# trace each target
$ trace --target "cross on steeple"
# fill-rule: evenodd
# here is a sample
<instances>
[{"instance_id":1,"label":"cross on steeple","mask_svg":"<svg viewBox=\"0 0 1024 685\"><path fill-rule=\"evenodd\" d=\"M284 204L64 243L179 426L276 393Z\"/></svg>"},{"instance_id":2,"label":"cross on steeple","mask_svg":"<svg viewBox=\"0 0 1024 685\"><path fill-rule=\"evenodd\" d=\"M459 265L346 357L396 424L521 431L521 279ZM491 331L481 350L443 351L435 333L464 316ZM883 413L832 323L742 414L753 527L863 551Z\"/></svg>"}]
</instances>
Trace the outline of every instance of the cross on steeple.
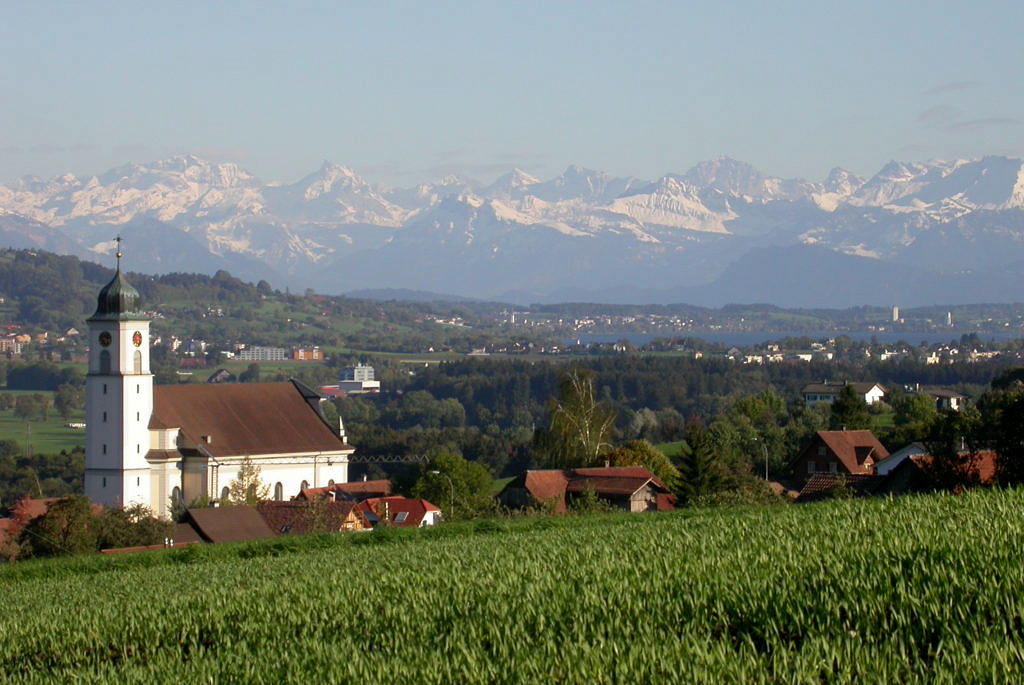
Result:
<instances>
[{"instance_id":1,"label":"cross on steeple","mask_svg":"<svg viewBox=\"0 0 1024 685\"><path fill-rule=\"evenodd\" d=\"M115 239L115 241L117 246L116 250L115 255L117 259L117 269L119 272L120 266L120 261L123 255L121 248L122 239L119 234Z\"/></svg>"}]
</instances>

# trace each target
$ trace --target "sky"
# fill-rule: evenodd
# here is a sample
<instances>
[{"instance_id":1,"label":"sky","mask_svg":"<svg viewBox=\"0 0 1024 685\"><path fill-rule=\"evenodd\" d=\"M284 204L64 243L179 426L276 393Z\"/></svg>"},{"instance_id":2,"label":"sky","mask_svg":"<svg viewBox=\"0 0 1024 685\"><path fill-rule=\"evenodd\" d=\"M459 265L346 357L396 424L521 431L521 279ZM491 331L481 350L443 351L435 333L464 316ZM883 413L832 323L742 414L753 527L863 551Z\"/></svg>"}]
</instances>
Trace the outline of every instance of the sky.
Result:
<instances>
[{"instance_id":1,"label":"sky","mask_svg":"<svg viewBox=\"0 0 1024 685\"><path fill-rule=\"evenodd\" d=\"M0 183L25 175L96 174L127 162L142 163L186 153L239 164L267 182L294 182L328 160L351 167L368 181L405 187L453 173L488 183L514 166L547 180L572 164L651 180L724 155L748 162L771 175L821 180L836 165L869 177L887 162L980 157L989 154L1024 156L1024 2L807 2L649 1L589 2L445 2L70 2L0 2Z\"/></svg>"}]
</instances>

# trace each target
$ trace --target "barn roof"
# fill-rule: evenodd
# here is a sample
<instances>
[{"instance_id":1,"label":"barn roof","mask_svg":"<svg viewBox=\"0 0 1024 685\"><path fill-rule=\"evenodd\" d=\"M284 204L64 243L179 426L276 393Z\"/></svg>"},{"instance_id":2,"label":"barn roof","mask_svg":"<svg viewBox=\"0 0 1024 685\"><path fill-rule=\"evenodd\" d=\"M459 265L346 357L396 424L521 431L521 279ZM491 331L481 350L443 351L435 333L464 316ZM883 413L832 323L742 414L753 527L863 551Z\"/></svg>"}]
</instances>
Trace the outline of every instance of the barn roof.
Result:
<instances>
[{"instance_id":1,"label":"barn roof","mask_svg":"<svg viewBox=\"0 0 1024 685\"><path fill-rule=\"evenodd\" d=\"M221 507L188 509L186 522L191 524L202 539L208 542L227 542L262 539L274 537L275 533L270 529L255 507L241 505Z\"/></svg>"},{"instance_id":2,"label":"barn roof","mask_svg":"<svg viewBox=\"0 0 1024 685\"><path fill-rule=\"evenodd\" d=\"M220 384L198 384L154 387L154 410L148 427L152 429L179 428L189 442L200 446L215 457L306 452L336 452L353 450L323 418L318 409L319 395L296 381L280 383Z\"/></svg>"},{"instance_id":3,"label":"barn roof","mask_svg":"<svg viewBox=\"0 0 1024 685\"><path fill-rule=\"evenodd\" d=\"M313 532L341 530L346 519L356 506L351 501L327 501L317 502L296 500L294 501L264 501L257 504L257 510L271 530L278 534L307 534Z\"/></svg>"}]
</instances>

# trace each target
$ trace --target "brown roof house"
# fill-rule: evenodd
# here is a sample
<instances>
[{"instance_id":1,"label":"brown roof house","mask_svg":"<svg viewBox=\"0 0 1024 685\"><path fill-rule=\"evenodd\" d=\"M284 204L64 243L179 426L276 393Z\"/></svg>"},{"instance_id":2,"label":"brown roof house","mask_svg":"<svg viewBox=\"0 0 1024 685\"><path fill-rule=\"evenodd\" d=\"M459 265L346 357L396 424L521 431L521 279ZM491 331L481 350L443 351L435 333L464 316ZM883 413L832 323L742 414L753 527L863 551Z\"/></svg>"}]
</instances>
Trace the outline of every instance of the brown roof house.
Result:
<instances>
[{"instance_id":1,"label":"brown roof house","mask_svg":"<svg viewBox=\"0 0 1024 685\"><path fill-rule=\"evenodd\" d=\"M186 526L192 529L200 540L211 543L230 542L263 539L274 537L276 533L271 529L255 507L240 505L232 506L188 509L176 535L180 535L183 539L187 537ZM190 542L195 538L188 537Z\"/></svg>"},{"instance_id":2,"label":"brown roof house","mask_svg":"<svg viewBox=\"0 0 1024 685\"><path fill-rule=\"evenodd\" d=\"M173 505L189 505L198 500L218 501L227 497L229 485L246 461L260 468L260 478L276 500L285 500L285 493L347 481L348 457L355 450L346 441L342 423L330 424L321 409L322 396L299 382L236 384L194 384L154 387L150 364L149 319L139 305L139 294L123 277L118 267L114 277L99 293L96 312L89 318L89 352L86 398L85 494L95 502L110 506L141 504L166 517Z\"/></svg>"},{"instance_id":3,"label":"brown roof house","mask_svg":"<svg viewBox=\"0 0 1024 685\"><path fill-rule=\"evenodd\" d=\"M803 477L809 479L816 474L841 474L870 475L874 473L874 467L876 463L888 457L889 453L885 448L869 430L845 430L841 431L817 431L814 437L794 462L794 473L798 478Z\"/></svg>"},{"instance_id":4,"label":"brown roof house","mask_svg":"<svg viewBox=\"0 0 1024 685\"><path fill-rule=\"evenodd\" d=\"M559 513L565 512L569 503L590 489L597 497L616 507L632 512L674 509L676 500L669 489L656 477L644 467L601 467L564 470L530 470L509 482L498 495L499 502L510 508L523 508L529 506L540 506Z\"/></svg>"},{"instance_id":5,"label":"brown roof house","mask_svg":"<svg viewBox=\"0 0 1024 685\"><path fill-rule=\"evenodd\" d=\"M302 500L296 499L288 502L266 501L257 504L256 508L267 524L274 532L280 535L289 534L298 535L321 532L361 531L373 529L371 525L362 511L352 501Z\"/></svg>"}]
</instances>

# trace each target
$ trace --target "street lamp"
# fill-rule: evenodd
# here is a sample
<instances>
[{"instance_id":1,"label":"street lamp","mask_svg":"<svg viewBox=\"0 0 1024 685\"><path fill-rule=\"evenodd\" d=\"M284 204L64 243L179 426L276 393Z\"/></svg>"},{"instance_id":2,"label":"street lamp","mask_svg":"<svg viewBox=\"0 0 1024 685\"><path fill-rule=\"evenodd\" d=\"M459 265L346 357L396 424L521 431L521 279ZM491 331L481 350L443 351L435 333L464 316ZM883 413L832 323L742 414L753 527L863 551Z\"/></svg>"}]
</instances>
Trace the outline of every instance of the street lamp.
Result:
<instances>
[{"instance_id":1,"label":"street lamp","mask_svg":"<svg viewBox=\"0 0 1024 685\"><path fill-rule=\"evenodd\" d=\"M769 477L768 463L769 461L767 448L766 444L764 440L758 437L753 437L752 441L760 443L762 447L764 452L765 466L765 480L768 481Z\"/></svg>"},{"instance_id":2,"label":"street lamp","mask_svg":"<svg viewBox=\"0 0 1024 685\"><path fill-rule=\"evenodd\" d=\"M451 489L450 510L450 515L454 518L454 487L452 479L448 475L437 470L432 470L428 473L435 475L440 475L444 477L448 480Z\"/></svg>"}]
</instances>

